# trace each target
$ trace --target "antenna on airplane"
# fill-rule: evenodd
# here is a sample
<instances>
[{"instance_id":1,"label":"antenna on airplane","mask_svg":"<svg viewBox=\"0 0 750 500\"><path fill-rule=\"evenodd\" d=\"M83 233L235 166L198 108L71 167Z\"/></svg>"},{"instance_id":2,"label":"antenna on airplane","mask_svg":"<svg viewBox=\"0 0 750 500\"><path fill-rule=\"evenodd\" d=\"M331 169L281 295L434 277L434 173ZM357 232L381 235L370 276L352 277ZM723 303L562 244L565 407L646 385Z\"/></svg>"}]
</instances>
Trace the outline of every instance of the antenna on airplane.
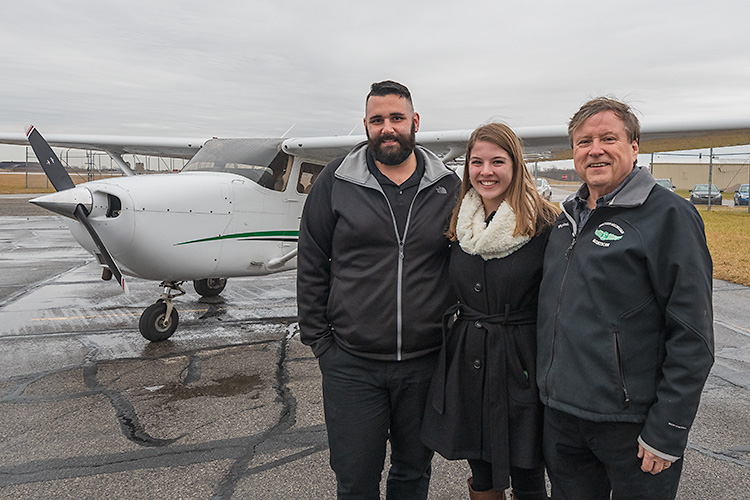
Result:
<instances>
[{"instance_id":1,"label":"antenna on airplane","mask_svg":"<svg viewBox=\"0 0 750 500\"><path fill-rule=\"evenodd\" d=\"M285 138L289 132L293 129L294 126L296 126L297 122L296 122L290 126L287 130L281 137L281 138Z\"/></svg>"}]
</instances>

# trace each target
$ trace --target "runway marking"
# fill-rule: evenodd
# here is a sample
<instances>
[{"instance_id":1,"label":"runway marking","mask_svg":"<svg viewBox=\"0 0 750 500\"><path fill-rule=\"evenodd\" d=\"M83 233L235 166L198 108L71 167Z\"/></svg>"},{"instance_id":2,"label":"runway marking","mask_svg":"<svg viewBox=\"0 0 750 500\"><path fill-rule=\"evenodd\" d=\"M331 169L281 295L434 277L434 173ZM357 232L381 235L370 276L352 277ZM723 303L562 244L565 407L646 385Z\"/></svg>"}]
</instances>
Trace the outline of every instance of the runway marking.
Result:
<instances>
[{"instance_id":1,"label":"runway marking","mask_svg":"<svg viewBox=\"0 0 750 500\"><path fill-rule=\"evenodd\" d=\"M44 321L60 321L73 320L88 319L105 318L128 317L137 316L142 313L134 312L132 313L106 314L74 316L42 318L33 318L29 320L33 322ZM205 308L203 309L180 309L179 312L190 313L206 313L210 308ZM226 308L219 308L218 311L226 311Z\"/></svg>"}]
</instances>

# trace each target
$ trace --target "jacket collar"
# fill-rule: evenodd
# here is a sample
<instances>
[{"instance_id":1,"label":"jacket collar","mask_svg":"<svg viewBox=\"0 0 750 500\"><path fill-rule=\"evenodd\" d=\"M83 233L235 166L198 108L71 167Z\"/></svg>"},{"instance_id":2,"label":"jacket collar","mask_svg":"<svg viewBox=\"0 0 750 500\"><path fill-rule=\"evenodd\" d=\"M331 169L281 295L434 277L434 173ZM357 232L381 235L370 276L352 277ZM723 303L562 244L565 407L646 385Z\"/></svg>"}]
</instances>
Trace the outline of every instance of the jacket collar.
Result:
<instances>
[{"instance_id":1,"label":"jacket collar","mask_svg":"<svg viewBox=\"0 0 750 500\"><path fill-rule=\"evenodd\" d=\"M632 208L643 205L656 183L654 178L646 168L640 167L636 167L637 171L633 177L604 206L627 208ZM561 206L566 215L572 212L576 196L589 197L588 188L584 183L575 194L568 196Z\"/></svg>"},{"instance_id":2,"label":"jacket collar","mask_svg":"<svg viewBox=\"0 0 750 500\"><path fill-rule=\"evenodd\" d=\"M358 185L373 187L379 189L379 185L377 181L369 171L366 158L367 150L367 142L362 142L356 146L343 160L334 173L335 177ZM424 160L425 168L425 172L420 182L419 189L432 184L446 175L451 175L453 172L444 165L440 158L424 147L417 145L415 149L415 154L420 154Z\"/></svg>"}]
</instances>

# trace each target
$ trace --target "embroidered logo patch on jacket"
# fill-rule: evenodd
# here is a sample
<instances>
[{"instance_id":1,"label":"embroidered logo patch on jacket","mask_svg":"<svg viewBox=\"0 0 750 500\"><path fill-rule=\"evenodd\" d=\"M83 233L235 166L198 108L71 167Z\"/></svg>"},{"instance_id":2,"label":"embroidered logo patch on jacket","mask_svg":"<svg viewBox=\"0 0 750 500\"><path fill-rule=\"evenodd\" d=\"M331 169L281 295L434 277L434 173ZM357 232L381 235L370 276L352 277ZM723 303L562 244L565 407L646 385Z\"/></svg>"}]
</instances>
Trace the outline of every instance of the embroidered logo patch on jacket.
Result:
<instances>
[{"instance_id":1,"label":"embroidered logo patch on jacket","mask_svg":"<svg viewBox=\"0 0 750 500\"><path fill-rule=\"evenodd\" d=\"M612 222L604 222L598 226L594 233L596 237L592 241L593 243L603 247L609 247L611 243L622 239L625 233L625 231L618 225Z\"/></svg>"}]
</instances>

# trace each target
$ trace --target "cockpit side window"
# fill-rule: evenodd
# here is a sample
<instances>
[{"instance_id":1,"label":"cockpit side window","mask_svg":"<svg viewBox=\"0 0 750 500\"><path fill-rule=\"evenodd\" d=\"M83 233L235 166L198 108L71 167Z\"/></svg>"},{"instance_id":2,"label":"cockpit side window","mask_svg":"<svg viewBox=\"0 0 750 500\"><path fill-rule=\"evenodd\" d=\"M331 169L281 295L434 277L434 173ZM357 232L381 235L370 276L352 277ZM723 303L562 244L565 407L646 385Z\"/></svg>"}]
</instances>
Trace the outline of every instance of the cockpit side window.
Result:
<instances>
[{"instance_id":1,"label":"cockpit side window","mask_svg":"<svg viewBox=\"0 0 750 500\"><path fill-rule=\"evenodd\" d=\"M297 186L297 191L302 194L306 194L309 193L318 176L324 167L325 166L321 165L304 162L301 165L300 174Z\"/></svg>"},{"instance_id":2,"label":"cockpit side window","mask_svg":"<svg viewBox=\"0 0 750 500\"><path fill-rule=\"evenodd\" d=\"M284 191L288 182L290 167L292 158L282 152L279 152L269 166L271 173L271 180L270 184L266 184L259 181L260 184L276 191Z\"/></svg>"},{"instance_id":3,"label":"cockpit side window","mask_svg":"<svg viewBox=\"0 0 750 500\"><path fill-rule=\"evenodd\" d=\"M279 191L284 191L288 183L293 158L281 151L276 150L276 145L257 145L257 141L244 141L240 139L215 140L208 142L184 168L183 172L222 172L240 175L268 189ZM269 151L272 147L275 151ZM272 152L273 156L268 154Z\"/></svg>"}]
</instances>

